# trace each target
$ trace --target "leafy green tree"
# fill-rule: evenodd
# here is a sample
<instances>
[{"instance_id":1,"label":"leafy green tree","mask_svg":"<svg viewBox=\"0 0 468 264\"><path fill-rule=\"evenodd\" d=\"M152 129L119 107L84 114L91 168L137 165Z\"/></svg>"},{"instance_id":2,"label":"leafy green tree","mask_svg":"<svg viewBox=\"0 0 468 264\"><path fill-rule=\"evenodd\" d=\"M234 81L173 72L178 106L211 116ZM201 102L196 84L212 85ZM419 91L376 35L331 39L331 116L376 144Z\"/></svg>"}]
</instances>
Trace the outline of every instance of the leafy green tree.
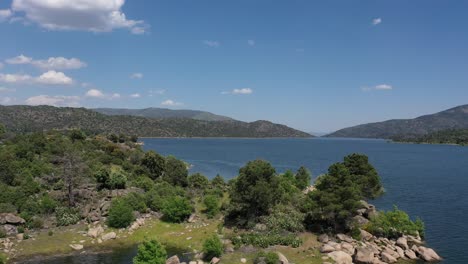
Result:
<instances>
[{"instance_id":1,"label":"leafy green tree","mask_svg":"<svg viewBox=\"0 0 468 264\"><path fill-rule=\"evenodd\" d=\"M177 196L173 196L165 200L163 204L162 212L164 215L164 219L170 222L180 223L186 220L190 216L193 211L193 207L188 199L184 197Z\"/></svg>"},{"instance_id":2,"label":"leafy green tree","mask_svg":"<svg viewBox=\"0 0 468 264\"><path fill-rule=\"evenodd\" d=\"M220 257L222 254L224 250L224 246L223 246L222 242L217 235L212 235L210 238L206 239L203 245L204 258L207 260L211 260L214 257Z\"/></svg>"},{"instance_id":3,"label":"leafy green tree","mask_svg":"<svg viewBox=\"0 0 468 264\"><path fill-rule=\"evenodd\" d=\"M358 154L354 153L345 157L343 164L347 167L349 171L352 176L354 182L358 184L361 190L363 197L367 199L372 199L377 197L382 194L383 188L381 183L380 178L375 168L370 164L366 155Z\"/></svg>"},{"instance_id":4,"label":"leafy green tree","mask_svg":"<svg viewBox=\"0 0 468 264\"><path fill-rule=\"evenodd\" d=\"M296 181L296 185L300 190L304 190L305 189L310 185L311 179L311 174L309 170L303 166L301 166L296 173L295 177Z\"/></svg>"},{"instance_id":5,"label":"leafy green tree","mask_svg":"<svg viewBox=\"0 0 468 264\"><path fill-rule=\"evenodd\" d=\"M202 190L206 189L209 185L209 181L206 176L203 175L199 173L195 173L195 174L190 175L187 180L188 180L188 184L189 188L202 191Z\"/></svg>"},{"instance_id":6,"label":"leafy green tree","mask_svg":"<svg viewBox=\"0 0 468 264\"><path fill-rule=\"evenodd\" d=\"M147 208L143 194L138 193L134 192L132 192L128 194L123 198L127 204L129 204L133 210L133 211L137 211L141 213L145 212Z\"/></svg>"},{"instance_id":7,"label":"leafy green tree","mask_svg":"<svg viewBox=\"0 0 468 264\"><path fill-rule=\"evenodd\" d=\"M268 214L270 209L277 203L278 180L275 169L268 162L261 160L247 162L247 165L240 169L239 175L235 181L233 181L233 185L230 191L231 202L227 218L237 224L242 225L248 225L252 224L258 220L258 217Z\"/></svg>"},{"instance_id":8,"label":"leafy green tree","mask_svg":"<svg viewBox=\"0 0 468 264\"><path fill-rule=\"evenodd\" d=\"M79 141L84 140L86 139L86 135L82 130L76 129L74 129L70 131L69 136L72 141Z\"/></svg>"},{"instance_id":9,"label":"leafy green tree","mask_svg":"<svg viewBox=\"0 0 468 264\"><path fill-rule=\"evenodd\" d=\"M211 180L211 183L212 187L217 189L224 190L226 186L226 184L224 178L218 174Z\"/></svg>"},{"instance_id":10,"label":"leafy green tree","mask_svg":"<svg viewBox=\"0 0 468 264\"><path fill-rule=\"evenodd\" d=\"M112 200L111 206L110 206L107 220L107 224L111 227L118 228L124 228L129 226L135 219L134 215L133 214L133 210L130 204L128 204L126 200L121 198L117 198L117 199Z\"/></svg>"},{"instance_id":11,"label":"leafy green tree","mask_svg":"<svg viewBox=\"0 0 468 264\"><path fill-rule=\"evenodd\" d=\"M150 209L154 211L158 211L162 210L164 203L170 198L176 196L185 196L185 190L178 186L174 186L164 181L161 181L156 184L154 188L149 191L145 194L145 200L147 205Z\"/></svg>"},{"instance_id":12,"label":"leafy green tree","mask_svg":"<svg viewBox=\"0 0 468 264\"><path fill-rule=\"evenodd\" d=\"M167 253L164 246L159 243L156 239L150 239L152 240L147 240L138 246L138 251L136 255L133 260L133 264L166 264Z\"/></svg>"},{"instance_id":13,"label":"leafy green tree","mask_svg":"<svg viewBox=\"0 0 468 264\"><path fill-rule=\"evenodd\" d=\"M215 216L220 210L220 200L218 196L214 195L206 195L203 200L204 206L205 204L206 209L205 211L208 217L211 218Z\"/></svg>"},{"instance_id":14,"label":"leafy green tree","mask_svg":"<svg viewBox=\"0 0 468 264\"><path fill-rule=\"evenodd\" d=\"M119 167L115 167L111 169L109 180L109 184L110 189L124 189L126 188L127 176L125 172Z\"/></svg>"},{"instance_id":15,"label":"leafy green tree","mask_svg":"<svg viewBox=\"0 0 468 264\"><path fill-rule=\"evenodd\" d=\"M142 165L148 169L149 175L152 179L156 179L160 177L164 174L166 161L164 157L153 151L149 151L147 152L146 152L141 162Z\"/></svg>"},{"instance_id":16,"label":"leafy green tree","mask_svg":"<svg viewBox=\"0 0 468 264\"><path fill-rule=\"evenodd\" d=\"M185 187L188 183L188 172L186 164L182 161L172 156L170 156L166 158L165 174L163 175L163 179L168 182L174 185Z\"/></svg>"}]
</instances>

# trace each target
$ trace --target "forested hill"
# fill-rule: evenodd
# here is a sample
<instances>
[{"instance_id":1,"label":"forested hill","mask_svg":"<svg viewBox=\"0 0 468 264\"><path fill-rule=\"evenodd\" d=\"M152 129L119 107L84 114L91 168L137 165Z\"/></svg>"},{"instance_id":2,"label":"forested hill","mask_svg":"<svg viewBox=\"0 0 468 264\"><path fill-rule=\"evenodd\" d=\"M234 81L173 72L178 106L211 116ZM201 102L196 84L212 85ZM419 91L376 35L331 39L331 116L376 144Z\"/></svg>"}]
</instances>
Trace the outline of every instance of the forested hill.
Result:
<instances>
[{"instance_id":1,"label":"forested hill","mask_svg":"<svg viewBox=\"0 0 468 264\"><path fill-rule=\"evenodd\" d=\"M438 113L422 116L412 119L398 119L374 123L365 124L342 129L328 135L328 137L343 137L366 138L384 138L388 139L396 137L405 138L420 136L439 131L451 129L463 129L468 128L468 104L456 107Z\"/></svg>"},{"instance_id":2,"label":"forested hill","mask_svg":"<svg viewBox=\"0 0 468 264\"><path fill-rule=\"evenodd\" d=\"M430 144L452 144L463 145L468 146L468 129L452 129L448 130L439 131L420 136L407 137L399 136L392 138L394 141L401 142L425 143Z\"/></svg>"},{"instance_id":3,"label":"forested hill","mask_svg":"<svg viewBox=\"0 0 468 264\"><path fill-rule=\"evenodd\" d=\"M159 119L131 116L109 116L90 110L83 108L78 108L43 106L0 106L0 123L3 123L10 132L28 132L41 131L55 129L60 130L78 128L88 132L97 133L110 133L136 135L140 137L254 137L258 138L265 137L312 137L308 134L283 125L276 124L266 121L258 121L249 123L238 121L205 121L186 118L173 118Z\"/></svg>"},{"instance_id":4,"label":"forested hill","mask_svg":"<svg viewBox=\"0 0 468 264\"><path fill-rule=\"evenodd\" d=\"M189 118L198 120L209 121L232 121L233 119L229 117L214 114L209 112L194 110L174 110L163 108L152 108L136 109L114 108L97 108L93 110L103 114L110 115L125 115L136 116L161 119L164 118Z\"/></svg>"}]
</instances>

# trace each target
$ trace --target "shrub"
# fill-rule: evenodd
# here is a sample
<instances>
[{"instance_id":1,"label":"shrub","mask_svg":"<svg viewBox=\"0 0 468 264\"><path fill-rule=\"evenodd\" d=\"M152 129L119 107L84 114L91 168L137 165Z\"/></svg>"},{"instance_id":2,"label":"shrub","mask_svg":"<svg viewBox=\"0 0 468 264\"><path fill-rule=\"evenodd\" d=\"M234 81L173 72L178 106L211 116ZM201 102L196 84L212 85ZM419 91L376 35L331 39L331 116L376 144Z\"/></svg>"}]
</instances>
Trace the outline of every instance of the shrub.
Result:
<instances>
[{"instance_id":1,"label":"shrub","mask_svg":"<svg viewBox=\"0 0 468 264\"><path fill-rule=\"evenodd\" d=\"M266 225L268 230L275 232L287 231L292 232L300 232L304 230L304 214L298 211L294 207L278 205L274 208L271 214L262 218L262 222Z\"/></svg>"},{"instance_id":2,"label":"shrub","mask_svg":"<svg viewBox=\"0 0 468 264\"><path fill-rule=\"evenodd\" d=\"M154 188L145 194L145 199L146 203L149 208L154 211L158 211L162 210L165 201L171 197L176 196L185 196L185 191L183 188L174 186L164 181L163 181L156 184Z\"/></svg>"},{"instance_id":3,"label":"shrub","mask_svg":"<svg viewBox=\"0 0 468 264\"><path fill-rule=\"evenodd\" d=\"M17 212L16 208L13 204L7 203L0 203L0 212L5 213L15 213Z\"/></svg>"},{"instance_id":4,"label":"shrub","mask_svg":"<svg viewBox=\"0 0 468 264\"><path fill-rule=\"evenodd\" d=\"M154 184L153 180L146 176L141 176L140 178L139 176L135 182L135 186L144 190L147 192L154 188L155 186L155 182Z\"/></svg>"},{"instance_id":5,"label":"shrub","mask_svg":"<svg viewBox=\"0 0 468 264\"><path fill-rule=\"evenodd\" d=\"M173 196L164 201L162 212L164 215L164 219L170 222L175 222L177 223L185 221L191 214L193 210L193 207L188 199L184 197L177 196Z\"/></svg>"},{"instance_id":6,"label":"shrub","mask_svg":"<svg viewBox=\"0 0 468 264\"><path fill-rule=\"evenodd\" d=\"M109 209L109 214L107 220L107 222L110 227L119 228L124 228L128 226L133 222L135 218L133 214L133 210L130 204L127 203L125 199L121 198L118 198L113 200Z\"/></svg>"},{"instance_id":7,"label":"shrub","mask_svg":"<svg viewBox=\"0 0 468 264\"><path fill-rule=\"evenodd\" d=\"M267 264L278 264L279 262L279 255L273 252L267 252L261 251L263 252L258 253L254 261L254 264L262 264L260 263Z\"/></svg>"},{"instance_id":8,"label":"shrub","mask_svg":"<svg viewBox=\"0 0 468 264\"><path fill-rule=\"evenodd\" d=\"M41 212L46 214L50 214L54 212L56 207L57 207L58 203L47 194L41 198L40 203Z\"/></svg>"},{"instance_id":9,"label":"shrub","mask_svg":"<svg viewBox=\"0 0 468 264\"><path fill-rule=\"evenodd\" d=\"M419 235L424 236L424 226L423 222L419 219L413 222L410 218L406 212L400 210L395 206L393 210L385 212L381 212L372 218L370 222L366 226L366 230L375 235L382 236L389 238L397 238L403 235Z\"/></svg>"},{"instance_id":10,"label":"shrub","mask_svg":"<svg viewBox=\"0 0 468 264\"><path fill-rule=\"evenodd\" d=\"M203 247L204 257L206 260L210 260L214 257L219 257L222 255L224 248L222 242L217 235L213 235L213 236L205 240Z\"/></svg>"},{"instance_id":11,"label":"shrub","mask_svg":"<svg viewBox=\"0 0 468 264\"><path fill-rule=\"evenodd\" d=\"M220 210L220 204L219 206L220 200L218 197L219 196L212 195L208 195L204 197L203 202L206 208L205 212L209 218L211 218L215 216Z\"/></svg>"},{"instance_id":12,"label":"shrub","mask_svg":"<svg viewBox=\"0 0 468 264\"><path fill-rule=\"evenodd\" d=\"M187 177L188 177L188 173L187 166L184 162L172 156L166 157L165 172L163 176L163 179L173 185L181 186L183 187L187 186L188 182Z\"/></svg>"},{"instance_id":13,"label":"shrub","mask_svg":"<svg viewBox=\"0 0 468 264\"><path fill-rule=\"evenodd\" d=\"M52 230L49 230L48 232L48 236L53 236L53 234L54 234Z\"/></svg>"},{"instance_id":14,"label":"shrub","mask_svg":"<svg viewBox=\"0 0 468 264\"><path fill-rule=\"evenodd\" d=\"M65 207L58 207L55 209L57 224L59 226L66 226L70 225L75 224L80 220L80 217L78 213L73 209Z\"/></svg>"},{"instance_id":15,"label":"shrub","mask_svg":"<svg viewBox=\"0 0 468 264\"><path fill-rule=\"evenodd\" d=\"M2 227L0 230L0 238L5 238L7 236L6 232Z\"/></svg>"},{"instance_id":16,"label":"shrub","mask_svg":"<svg viewBox=\"0 0 468 264\"><path fill-rule=\"evenodd\" d=\"M138 193L132 192L125 196L124 198L126 202L127 203L131 206L134 211L137 211L142 213L146 211L147 207L144 200L144 196L143 195Z\"/></svg>"},{"instance_id":17,"label":"shrub","mask_svg":"<svg viewBox=\"0 0 468 264\"><path fill-rule=\"evenodd\" d=\"M133 264L166 264L167 253L164 247L157 240L153 239L144 242L138 246L138 251L136 255L133 260Z\"/></svg>"},{"instance_id":18,"label":"shrub","mask_svg":"<svg viewBox=\"0 0 468 264\"><path fill-rule=\"evenodd\" d=\"M125 189L126 185L127 179L126 173L120 168L113 168L111 171L109 179L109 187L112 189Z\"/></svg>"},{"instance_id":19,"label":"shrub","mask_svg":"<svg viewBox=\"0 0 468 264\"><path fill-rule=\"evenodd\" d=\"M17 232L20 233L24 233L25 230L23 226L19 226L17 229Z\"/></svg>"},{"instance_id":20,"label":"shrub","mask_svg":"<svg viewBox=\"0 0 468 264\"><path fill-rule=\"evenodd\" d=\"M188 186L192 189L198 190L202 190L206 189L209 185L209 181L206 176L203 175L199 173L195 173L197 174L190 175L187 180L188 180Z\"/></svg>"}]
</instances>

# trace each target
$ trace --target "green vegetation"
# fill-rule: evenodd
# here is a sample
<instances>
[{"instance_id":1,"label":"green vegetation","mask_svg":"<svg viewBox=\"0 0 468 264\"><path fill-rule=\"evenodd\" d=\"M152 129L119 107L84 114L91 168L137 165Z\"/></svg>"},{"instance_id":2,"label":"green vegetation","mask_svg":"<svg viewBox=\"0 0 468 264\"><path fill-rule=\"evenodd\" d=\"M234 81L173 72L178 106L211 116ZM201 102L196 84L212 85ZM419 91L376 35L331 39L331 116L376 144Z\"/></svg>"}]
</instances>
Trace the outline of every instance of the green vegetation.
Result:
<instances>
[{"instance_id":1,"label":"green vegetation","mask_svg":"<svg viewBox=\"0 0 468 264\"><path fill-rule=\"evenodd\" d=\"M214 257L220 257L222 254L224 250L224 246L223 246L222 242L217 235L214 235L207 239L206 239L203 245L204 258L209 261Z\"/></svg>"},{"instance_id":2,"label":"green vegetation","mask_svg":"<svg viewBox=\"0 0 468 264\"><path fill-rule=\"evenodd\" d=\"M214 195L206 195L203 200L203 202L206 208L205 212L209 218L213 218L220 210L220 199L218 196Z\"/></svg>"},{"instance_id":3,"label":"green vegetation","mask_svg":"<svg viewBox=\"0 0 468 264\"><path fill-rule=\"evenodd\" d=\"M367 224L366 229L370 232L375 235L382 236L389 238L397 238L403 235L424 236L424 226L423 222L419 219L412 221L406 212L400 210L395 206L393 210L385 212L381 212L372 218L370 222Z\"/></svg>"},{"instance_id":4,"label":"green vegetation","mask_svg":"<svg viewBox=\"0 0 468 264\"><path fill-rule=\"evenodd\" d=\"M179 223L184 221L189 218L189 217L193 211L193 207L190 202L190 200L184 197L177 196L173 196L166 199L161 210L164 215L164 219L170 222Z\"/></svg>"},{"instance_id":5,"label":"green vegetation","mask_svg":"<svg viewBox=\"0 0 468 264\"><path fill-rule=\"evenodd\" d=\"M145 241L139 245L137 254L133 260L133 264L165 264L166 262L167 254L165 248L157 240L154 239Z\"/></svg>"},{"instance_id":6,"label":"green vegetation","mask_svg":"<svg viewBox=\"0 0 468 264\"><path fill-rule=\"evenodd\" d=\"M452 129L448 130L444 130L431 133L424 135L419 136L403 135L399 135L391 138L395 141L400 142L426 143L427 144L455 144L464 146L468 145L468 129Z\"/></svg>"},{"instance_id":7,"label":"green vegetation","mask_svg":"<svg viewBox=\"0 0 468 264\"><path fill-rule=\"evenodd\" d=\"M260 247L265 248L276 245L289 246L296 248L300 246L303 242L300 238L295 235L291 234L288 235L274 234L246 233L239 236L231 238L233 243L237 248L243 245L251 245Z\"/></svg>"},{"instance_id":8,"label":"green vegetation","mask_svg":"<svg viewBox=\"0 0 468 264\"><path fill-rule=\"evenodd\" d=\"M268 252L262 251L258 253L254 261L254 264L278 264L279 262L279 257L277 253L273 252Z\"/></svg>"},{"instance_id":9,"label":"green vegetation","mask_svg":"<svg viewBox=\"0 0 468 264\"><path fill-rule=\"evenodd\" d=\"M60 226L65 226L75 224L80 220L80 218L77 212L72 208L62 207L58 207L55 209L56 213L57 225ZM21 215L24 216L24 214Z\"/></svg>"},{"instance_id":10,"label":"green vegetation","mask_svg":"<svg viewBox=\"0 0 468 264\"><path fill-rule=\"evenodd\" d=\"M122 198L118 198L113 200L109 210L109 215L107 219L107 223L110 227L119 228L124 228L129 226L135 219L134 215L133 214L133 209L126 199Z\"/></svg>"}]
</instances>

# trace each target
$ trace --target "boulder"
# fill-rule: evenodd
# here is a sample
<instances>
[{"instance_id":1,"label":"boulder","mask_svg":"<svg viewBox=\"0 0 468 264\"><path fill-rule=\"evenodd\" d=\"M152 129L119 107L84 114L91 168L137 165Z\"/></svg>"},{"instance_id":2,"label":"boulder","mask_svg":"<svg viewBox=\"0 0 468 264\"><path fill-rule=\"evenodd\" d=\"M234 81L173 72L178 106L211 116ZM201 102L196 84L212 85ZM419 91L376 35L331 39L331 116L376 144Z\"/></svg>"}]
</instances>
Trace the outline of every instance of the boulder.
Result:
<instances>
[{"instance_id":1,"label":"boulder","mask_svg":"<svg viewBox=\"0 0 468 264\"><path fill-rule=\"evenodd\" d=\"M175 255L166 260L166 264L180 264L180 261L177 255Z\"/></svg>"},{"instance_id":2,"label":"boulder","mask_svg":"<svg viewBox=\"0 0 468 264\"><path fill-rule=\"evenodd\" d=\"M412 260L416 260L419 258L416 255L416 254L413 250L409 249L404 251L406 257Z\"/></svg>"},{"instance_id":3,"label":"boulder","mask_svg":"<svg viewBox=\"0 0 468 264\"><path fill-rule=\"evenodd\" d=\"M216 264L220 262L220 259L216 257L213 257L210 262L212 264Z\"/></svg>"},{"instance_id":4,"label":"boulder","mask_svg":"<svg viewBox=\"0 0 468 264\"><path fill-rule=\"evenodd\" d=\"M196 214L191 214L187 221L189 222L187 223L192 223L196 222L197 218L198 218Z\"/></svg>"},{"instance_id":5,"label":"boulder","mask_svg":"<svg viewBox=\"0 0 468 264\"><path fill-rule=\"evenodd\" d=\"M403 249L401 247L397 246L395 246L395 247L397 254L398 252L399 258L403 258L403 259L405 258L405 254Z\"/></svg>"},{"instance_id":6,"label":"boulder","mask_svg":"<svg viewBox=\"0 0 468 264\"><path fill-rule=\"evenodd\" d=\"M115 232L112 232L108 233L102 236L102 240L105 241L109 240L114 239L116 238L116 234Z\"/></svg>"},{"instance_id":7,"label":"boulder","mask_svg":"<svg viewBox=\"0 0 468 264\"><path fill-rule=\"evenodd\" d=\"M335 248L332 246L328 244L324 244L320 249L320 252L323 253L329 253L335 251Z\"/></svg>"},{"instance_id":8,"label":"boulder","mask_svg":"<svg viewBox=\"0 0 468 264\"><path fill-rule=\"evenodd\" d=\"M360 229L360 234L362 239L366 241L370 241L373 237L374 236L370 233L362 229Z\"/></svg>"},{"instance_id":9,"label":"boulder","mask_svg":"<svg viewBox=\"0 0 468 264\"><path fill-rule=\"evenodd\" d=\"M397 262L397 259L388 253L386 252L382 252L381 255L382 260L387 263L393 263Z\"/></svg>"},{"instance_id":10,"label":"boulder","mask_svg":"<svg viewBox=\"0 0 468 264\"><path fill-rule=\"evenodd\" d=\"M397 259L401 256L396 252L396 248L394 251L390 246L388 246L381 252L387 253L387 254L392 256L393 258Z\"/></svg>"},{"instance_id":11,"label":"boulder","mask_svg":"<svg viewBox=\"0 0 468 264\"><path fill-rule=\"evenodd\" d=\"M338 234L337 237L339 240L344 241L350 243L354 241L354 239L346 235L342 234Z\"/></svg>"},{"instance_id":12,"label":"boulder","mask_svg":"<svg viewBox=\"0 0 468 264\"><path fill-rule=\"evenodd\" d=\"M18 241L20 241L24 239L24 234L22 233L18 234L17 233L16 237Z\"/></svg>"},{"instance_id":13,"label":"boulder","mask_svg":"<svg viewBox=\"0 0 468 264\"><path fill-rule=\"evenodd\" d=\"M257 223L254 227L255 232L256 231L261 231L259 232L265 231L267 230L267 226L266 225L261 223Z\"/></svg>"},{"instance_id":14,"label":"boulder","mask_svg":"<svg viewBox=\"0 0 468 264\"><path fill-rule=\"evenodd\" d=\"M341 245L341 250L351 255L351 256L354 255L355 251L355 247L351 244L347 242L343 242L339 245Z\"/></svg>"},{"instance_id":15,"label":"boulder","mask_svg":"<svg viewBox=\"0 0 468 264\"><path fill-rule=\"evenodd\" d=\"M363 226L369 223L369 220L366 218L360 215L357 215L352 218L353 219L352 221L360 226Z\"/></svg>"},{"instance_id":16,"label":"boulder","mask_svg":"<svg viewBox=\"0 0 468 264\"><path fill-rule=\"evenodd\" d=\"M420 245L418 252L420 258L427 262L438 261L442 260L442 259L433 249L421 246Z\"/></svg>"},{"instance_id":17,"label":"boulder","mask_svg":"<svg viewBox=\"0 0 468 264\"><path fill-rule=\"evenodd\" d=\"M5 224L4 226L3 224L3 228L7 236L13 236L17 234L18 232L17 227L14 225L9 224Z\"/></svg>"},{"instance_id":18,"label":"boulder","mask_svg":"<svg viewBox=\"0 0 468 264\"><path fill-rule=\"evenodd\" d=\"M4 215L4 219L7 224L11 224L15 225L24 224L26 221L22 218L13 214L9 213L8 213Z\"/></svg>"},{"instance_id":19,"label":"boulder","mask_svg":"<svg viewBox=\"0 0 468 264\"><path fill-rule=\"evenodd\" d=\"M361 247L363 248L358 248L355 257L354 255L355 261L356 263L361 264L372 264L374 260L374 251L372 248L368 247Z\"/></svg>"},{"instance_id":20,"label":"boulder","mask_svg":"<svg viewBox=\"0 0 468 264\"><path fill-rule=\"evenodd\" d=\"M102 216L107 216L108 214L109 209L111 205L111 202L109 201L105 201L100 204L100 211Z\"/></svg>"},{"instance_id":21,"label":"boulder","mask_svg":"<svg viewBox=\"0 0 468 264\"><path fill-rule=\"evenodd\" d=\"M240 259L241 263L246 263L247 261L247 259L246 258L242 258Z\"/></svg>"},{"instance_id":22,"label":"boulder","mask_svg":"<svg viewBox=\"0 0 468 264\"><path fill-rule=\"evenodd\" d=\"M329 240L329 238L327 234L322 234L318 237L318 241L322 243L327 243Z\"/></svg>"},{"instance_id":23,"label":"boulder","mask_svg":"<svg viewBox=\"0 0 468 264\"><path fill-rule=\"evenodd\" d=\"M76 251L81 250L83 249L83 245L79 244L71 244L69 246L74 250L78 250Z\"/></svg>"},{"instance_id":24,"label":"boulder","mask_svg":"<svg viewBox=\"0 0 468 264\"><path fill-rule=\"evenodd\" d=\"M91 228L89 229L87 234L89 237L96 238L100 236L104 231L104 229L100 226L96 226L98 227Z\"/></svg>"},{"instance_id":25,"label":"boulder","mask_svg":"<svg viewBox=\"0 0 468 264\"><path fill-rule=\"evenodd\" d=\"M396 244L397 245L403 249L405 250L409 249L408 242L406 238L405 237L401 237L397 239Z\"/></svg>"},{"instance_id":26,"label":"boulder","mask_svg":"<svg viewBox=\"0 0 468 264\"><path fill-rule=\"evenodd\" d=\"M327 254L332 259L333 259L336 264L352 264L352 257L348 254L346 252L340 251L335 251Z\"/></svg>"},{"instance_id":27,"label":"boulder","mask_svg":"<svg viewBox=\"0 0 468 264\"><path fill-rule=\"evenodd\" d=\"M276 252L278 256L280 264L289 264L289 262L287 258L281 253L280 252Z\"/></svg>"}]
</instances>

